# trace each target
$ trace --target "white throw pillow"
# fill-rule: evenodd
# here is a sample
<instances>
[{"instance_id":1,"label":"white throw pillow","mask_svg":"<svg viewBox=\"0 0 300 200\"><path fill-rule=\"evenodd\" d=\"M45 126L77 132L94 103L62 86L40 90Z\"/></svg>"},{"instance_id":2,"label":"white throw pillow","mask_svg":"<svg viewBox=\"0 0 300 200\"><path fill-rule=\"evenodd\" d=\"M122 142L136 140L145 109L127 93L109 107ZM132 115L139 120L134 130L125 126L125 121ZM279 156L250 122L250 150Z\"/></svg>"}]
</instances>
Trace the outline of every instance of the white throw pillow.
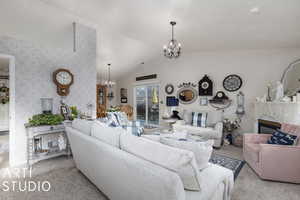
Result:
<instances>
[{"instance_id":1,"label":"white throw pillow","mask_svg":"<svg viewBox=\"0 0 300 200\"><path fill-rule=\"evenodd\" d=\"M199 169L200 170L201 170L207 167L210 158L213 150L213 140L203 141L188 141L190 140L185 141L179 140L175 138L165 137L161 137L160 141L163 144L182 149L188 150L193 152L195 156Z\"/></svg>"},{"instance_id":2,"label":"white throw pillow","mask_svg":"<svg viewBox=\"0 0 300 200\"><path fill-rule=\"evenodd\" d=\"M191 112L189 112L186 110L184 110L183 113L183 120L184 120L186 124L191 124L192 122L192 116Z\"/></svg>"},{"instance_id":3,"label":"white throw pillow","mask_svg":"<svg viewBox=\"0 0 300 200\"><path fill-rule=\"evenodd\" d=\"M92 125L94 122L95 121L90 121L82 119L74 119L72 123L72 127L85 134L90 136L91 134L91 129Z\"/></svg>"},{"instance_id":4,"label":"white throw pillow","mask_svg":"<svg viewBox=\"0 0 300 200\"><path fill-rule=\"evenodd\" d=\"M99 122L97 122L93 124L91 130L91 136L92 136L106 143L116 147L120 148L120 134L126 132L121 128L117 127L117 128L107 126L106 124Z\"/></svg>"},{"instance_id":5,"label":"white throw pillow","mask_svg":"<svg viewBox=\"0 0 300 200\"><path fill-rule=\"evenodd\" d=\"M200 189L200 185L198 179L198 168L193 152L181 149L175 148L144 138L138 137L133 135L125 134L121 134L120 139L120 148L125 151L146 160L161 166L172 171L177 173L181 179L183 183L185 189L199 191Z\"/></svg>"}]
</instances>

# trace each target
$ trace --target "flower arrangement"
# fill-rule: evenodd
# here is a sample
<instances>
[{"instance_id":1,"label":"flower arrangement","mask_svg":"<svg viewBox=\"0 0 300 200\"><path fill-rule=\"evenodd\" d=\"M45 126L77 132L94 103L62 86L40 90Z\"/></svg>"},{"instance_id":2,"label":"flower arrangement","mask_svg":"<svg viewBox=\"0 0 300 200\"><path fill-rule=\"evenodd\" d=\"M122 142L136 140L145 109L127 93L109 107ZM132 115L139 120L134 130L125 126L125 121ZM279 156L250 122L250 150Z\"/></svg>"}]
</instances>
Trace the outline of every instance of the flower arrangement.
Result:
<instances>
[{"instance_id":1,"label":"flower arrangement","mask_svg":"<svg viewBox=\"0 0 300 200\"><path fill-rule=\"evenodd\" d=\"M223 121L223 128L225 133L225 137L224 142L228 144L233 144L234 137L233 134L234 131L240 128L241 119L238 118L231 120L227 118L226 117Z\"/></svg>"},{"instance_id":2,"label":"flower arrangement","mask_svg":"<svg viewBox=\"0 0 300 200\"><path fill-rule=\"evenodd\" d=\"M239 128L240 128L240 126L241 120L237 118L232 120L231 120L227 118L226 117L223 121L223 125L225 132L230 133L231 133L235 130Z\"/></svg>"}]
</instances>

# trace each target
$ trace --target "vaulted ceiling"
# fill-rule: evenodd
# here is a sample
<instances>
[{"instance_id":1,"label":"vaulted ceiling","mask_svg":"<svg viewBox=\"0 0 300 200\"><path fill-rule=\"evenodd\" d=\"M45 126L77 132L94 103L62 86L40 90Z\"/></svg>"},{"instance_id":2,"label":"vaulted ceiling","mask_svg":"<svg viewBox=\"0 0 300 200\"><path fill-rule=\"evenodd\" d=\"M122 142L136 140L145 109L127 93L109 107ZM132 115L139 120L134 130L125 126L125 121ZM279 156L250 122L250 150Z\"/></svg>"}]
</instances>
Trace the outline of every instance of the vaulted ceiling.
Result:
<instances>
[{"instance_id":1,"label":"vaulted ceiling","mask_svg":"<svg viewBox=\"0 0 300 200\"><path fill-rule=\"evenodd\" d=\"M199 51L231 50L244 49L259 49L300 47L300 28L299 24L300 14L300 0L194 0L72 0L39 0L54 8L81 18L96 25L98 32L98 65L99 71L105 69L107 63L112 63L112 72L115 79L138 66L142 62L146 62L159 56L162 56L162 46L167 43L170 38L171 28L169 24L170 19L178 22L175 28L175 37L182 43L183 53ZM54 17L50 24L61 23L58 18ZM249 11L254 8L259 8L253 12Z\"/></svg>"}]
</instances>

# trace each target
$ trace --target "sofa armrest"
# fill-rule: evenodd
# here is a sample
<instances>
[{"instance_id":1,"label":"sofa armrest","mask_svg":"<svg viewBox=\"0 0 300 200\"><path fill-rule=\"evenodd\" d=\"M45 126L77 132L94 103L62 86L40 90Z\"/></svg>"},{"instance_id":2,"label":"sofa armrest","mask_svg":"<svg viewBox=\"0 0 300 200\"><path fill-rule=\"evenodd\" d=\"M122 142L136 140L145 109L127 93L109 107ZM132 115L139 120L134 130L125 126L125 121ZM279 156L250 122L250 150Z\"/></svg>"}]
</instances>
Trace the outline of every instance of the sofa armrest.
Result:
<instances>
[{"instance_id":1,"label":"sofa armrest","mask_svg":"<svg viewBox=\"0 0 300 200\"><path fill-rule=\"evenodd\" d=\"M259 157L262 173L265 178L272 178L276 177L276 180L287 181L293 182L300 183L300 146L273 145L269 144L260 144L261 148L259 155Z\"/></svg>"},{"instance_id":2,"label":"sofa armrest","mask_svg":"<svg viewBox=\"0 0 300 200\"><path fill-rule=\"evenodd\" d=\"M175 124L180 125L186 125L186 122L183 120L177 120L175 123Z\"/></svg>"},{"instance_id":3,"label":"sofa armrest","mask_svg":"<svg viewBox=\"0 0 300 200\"><path fill-rule=\"evenodd\" d=\"M214 129L217 133L218 131L218 135L220 139L221 138L223 134L223 123L221 122L219 122L215 124Z\"/></svg>"},{"instance_id":4,"label":"sofa armrest","mask_svg":"<svg viewBox=\"0 0 300 200\"><path fill-rule=\"evenodd\" d=\"M271 136L271 134L257 134L251 133L247 133L242 136L245 138L243 138L244 143L248 143L263 144L267 143L268 140Z\"/></svg>"}]
</instances>

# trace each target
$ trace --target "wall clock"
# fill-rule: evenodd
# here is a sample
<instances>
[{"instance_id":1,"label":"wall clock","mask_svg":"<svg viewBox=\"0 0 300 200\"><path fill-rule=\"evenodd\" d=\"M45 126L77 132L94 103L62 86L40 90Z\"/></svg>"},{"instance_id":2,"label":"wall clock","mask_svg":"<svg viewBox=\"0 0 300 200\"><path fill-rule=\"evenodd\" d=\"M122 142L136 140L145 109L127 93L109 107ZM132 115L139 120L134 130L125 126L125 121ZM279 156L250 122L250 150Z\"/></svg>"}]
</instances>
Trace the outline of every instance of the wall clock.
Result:
<instances>
[{"instance_id":1,"label":"wall clock","mask_svg":"<svg viewBox=\"0 0 300 200\"><path fill-rule=\"evenodd\" d=\"M68 70L66 69L59 69L53 72L53 80L54 82L57 86L57 93L61 96L67 96L69 93L69 89L72 84L73 84L74 78L73 74Z\"/></svg>"},{"instance_id":2,"label":"wall clock","mask_svg":"<svg viewBox=\"0 0 300 200\"><path fill-rule=\"evenodd\" d=\"M169 95L171 95L174 91L174 86L171 84L167 84L165 87L165 92Z\"/></svg>"},{"instance_id":3,"label":"wall clock","mask_svg":"<svg viewBox=\"0 0 300 200\"><path fill-rule=\"evenodd\" d=\"M224 79L223 84L224 89L230 92L232 92L236 91L240 89L243 83L241 77L237 75L233 74L232 74L228 76Z\"/></svg>"},{"instance_id":4,"label":"wall clock","mask_svg":"<svg viewBox=\"0 0 300 200\"><path fill-rule=\"evenodd\" d=\"M199 96L212 96L213 94L213 83L211 79L206 75L199 81L198 85L199 89Z\"/></svg>"}]
</instances>

